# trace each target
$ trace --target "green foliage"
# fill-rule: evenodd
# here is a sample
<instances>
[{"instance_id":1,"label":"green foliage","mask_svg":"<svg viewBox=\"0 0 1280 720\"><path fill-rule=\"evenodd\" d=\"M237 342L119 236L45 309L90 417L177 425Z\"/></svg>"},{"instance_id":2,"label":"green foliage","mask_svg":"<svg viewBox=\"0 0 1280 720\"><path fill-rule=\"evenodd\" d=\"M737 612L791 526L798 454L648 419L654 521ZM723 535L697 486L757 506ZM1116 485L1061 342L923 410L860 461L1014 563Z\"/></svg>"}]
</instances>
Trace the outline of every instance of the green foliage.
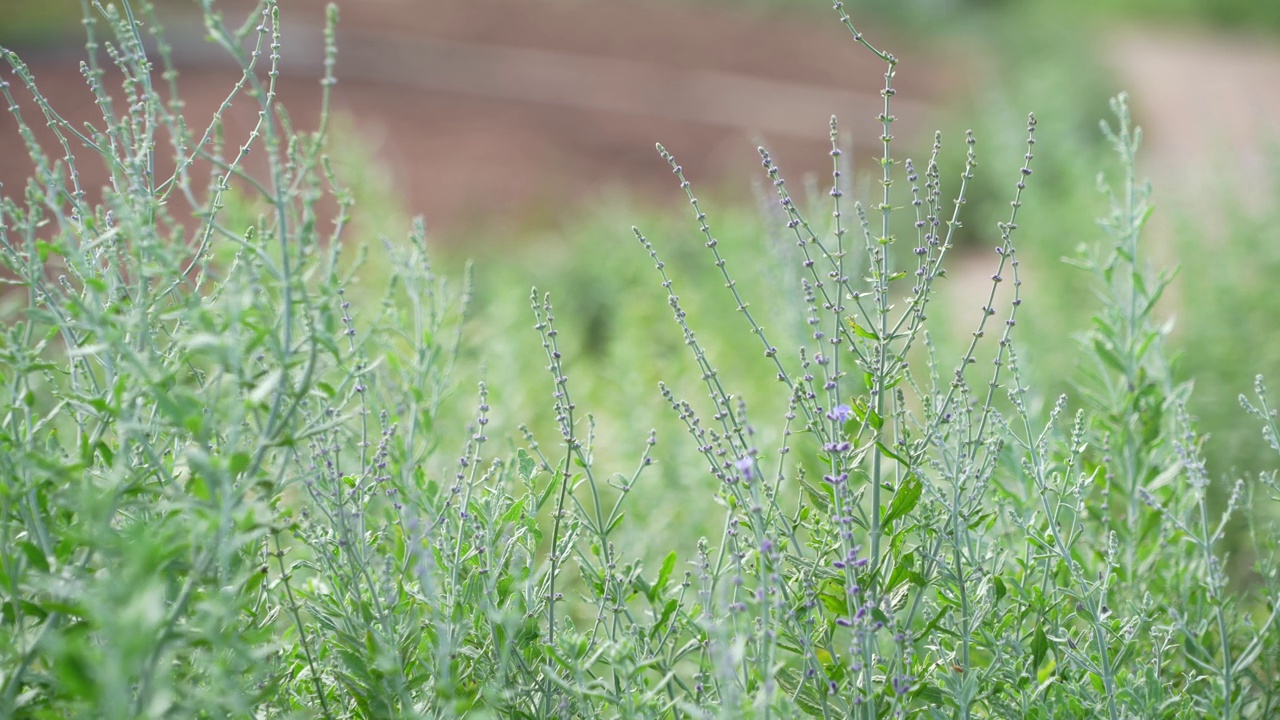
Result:
<instances>
[{"instance_id":1,"label":"green foliage","mask_svg":"<svg viewBox=\"0 0 1280 720\"><path fill-rule=\"evenodd\" d=\"M1196 22L1228 27L1257 29L1280 30L1280 7L1273 3L1244 0L1124 0L1118 3L1107 0L1087 0L1080 4L1082 10L1106 13L1122 19Z\"/></svg>"},{"instance_id":2,"label":"green foliage","mask_svg":"<svg viewBox=\"0 0 1280 720\"><path fill-rule=\"evenodd\" d=\"M1178 216L1178 252L1188 270L1179 277L1181 299L1177 327L1181 366L1186 377L1195 379L1196 392L1189 405L1213 440L1205 450L1211 466L1250 477L1273 467L1272 452L1253 427L1239 423L1239 417L1229 400L1250 385L1257 368L1275 367L1280 361L1280 335L1276 332L1280 309L1271 290L1280 271L1280 237L1275 206L1250 207L1248 203L1227 196L1227 189L1210 205L1214 210L1197 212L1193 207ZM1280 166L1274 165L1270 177L1280 177ZM1225 269L1207 273L1206 268Z\"/></svg>"},{"instance_id":3,"label":"green foliage","mask_svg":"<svg viewBox=\"0 0 1280 720\"><path fill-rule=\"evenodd\" d=\"M68 27L73 27L80 16L81 8L80 4L74 0L12 0L6 3L4 21L0 26L0 42L31 44L65 36Z\"/></svg>"},{"instance_id":4,"label":"green foliage","mask_svg":"<svg viewBox=\"0 0 1280 720\"><path fill-rule=\"evenodd\" d=\"M88 129L70 125L47 106L16 54L2 55L59 140L55 161L30 131L12 86L2 88L36 169L21 195L0 194L0 252L12 303L0 348L0 478L0 717L381 717L1266 718L1280 711L1280 572L1269 504L1280 497L1274 473L1234 485L1216 506L1186 383L1170 363L1171 332L1155 311L1172 276L1151 270L1141 235L1151 212L1135 167L1138 139L1122 95L1104 135L1119 158L1102 245L1088 244L1075 259L1099 300L1070 362L1082 368L1070 397L1039 392L1025 352L1068 353L1043 329L1024 338L1039 279L1016 242L1032 213L1042 134L1033 116L1004 184L1012 201L989 237L991 282L960 334L952 330L965 306L940 315L963 207L978 187L978 139L966 135L963 166L947 173L940 139L921 162L898 159L890 130L896 61L864 38L838 2L839 22L886 66L884 133L870 198L854 202L832 119L830 204L811 212L762 148L765 182L781 226L712 212L672 154L658 146L694 218L683 232L660 221L621 233L605 213L582 233L618 239L539 280L557 287L528 295L535 332L515 335L517 268L456 288L430 263L421 221L403 242L385 242L379 268L346 251L353 196L330 168L327 106L316 133L297 134L274 94L282 13L268 1L237 31L205 7L210 35L244 68L236 99L262 110L246 137L229 138L219 117L192 130L153 80L142 29L158 32L148 5L127 3L103 15L129 106L112 106L94 50L107 45L91 22L89 76L104 117ZM1241 404L1278 453L1276 418L1261 377ZM1250 583L1232 583L1226 550L1233 525L1252 543ZM102 161L112 179L99 200L79 184L79 166ZM323 85L333 84L335 10L330 12ZM473 406L460 408L455 388L477 379ZM162 173L154 157L167 142L176 170Z\"/></svg>"}]
</instances>

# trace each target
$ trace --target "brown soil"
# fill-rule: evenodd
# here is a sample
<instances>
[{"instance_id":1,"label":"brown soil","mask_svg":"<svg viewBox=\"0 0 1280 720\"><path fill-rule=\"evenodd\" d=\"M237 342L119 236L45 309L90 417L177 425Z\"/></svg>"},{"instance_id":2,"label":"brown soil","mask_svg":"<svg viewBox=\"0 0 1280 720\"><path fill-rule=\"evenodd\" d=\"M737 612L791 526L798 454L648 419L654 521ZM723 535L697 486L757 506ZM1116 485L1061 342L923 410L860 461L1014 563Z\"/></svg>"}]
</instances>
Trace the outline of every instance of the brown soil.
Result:
<instances>
[{"instance_id":1,"label":"brown soil","mask_svg":"<svg viewBox=\"0 0 1280 720\"><path fill-rule=\"evenodd\" d=\"M1275 38L1129 31L1112 43L1111 60L1125 86L1131 89L1133 107L1144 127L1144 157L1158 193L1179 203L1193 202L1188 210L1211 213L1229 193L1254 206L1274 206L1279 187L1275 186L1280 137L1280 42Z\"/></svg>"},{"instance_id":2,"label":"brown soil","mask_svg":"<svg viewBox=\"0 0 1280 720\"><path fill-rule=\"evenodd\" d=\"M351 117L337 141L348 149L354 140L376 154L386 182L404 207L425 214L436 233L447 235L479 218L514 216L585 199L618 186L635 195L673 201L679 192L653 146L663 141L704 189L725 186L750 198L749 181L759 173L755 145L766 144L789 177L829 173L828 120L834 112L863 158L877 147L883 63L855 43L833 16L790 16L681 5L521 0L367 0L342 7L335 108ZM320 95L322 13L319 2L284 6L281 99L301 127L313 126ZM168 32L181 72L180 88L191 124L210 117L238 76L190 17L171 15ZM895 135L916 136L925 117L920 106L940 100L959 73L937 58L885 40L910 60L898 72ZM73 46L27 55L41 90L64 116L78 124L99 117L77 69L82 50ZM0 114L0 180L14 195L31 169L10 116ZM244 142L255 115L251 102L242 98L227 116L228 144ZM103 186L106 175L86 159L81 161L87 187ZM15 84L28 121L40 116ZM243 17L249 7L238 12L225 3L227 19ZM40 133L45 148L55 148L49 133Z\"/></svg>"},{"instance_id":3,"label":"brown soil","mask_svg":"<svg viewBox=\"0 0 1280 720\"><path fill-rule=\"evenodd\" d=\"M721 188L746 199L759 172L755 145L765 143L791 179L829 173L827 122L834 112L864 162L877 148L883 63L855 43L831 13L773 14L674 2L642 4L579 0L364 0L343 4L335 107L348 118L335 140L347 154L374 153L381 181L401 207L425 214L438 237L458 234L478 219L559 216L568 205L619 187L633 196L675 203L679 192L652 145L659 140L672 150L701 189ZM1273 42L1127 31L1111 42L1111 58L1147 132L1146 163L1165 196L1200 197L1229 179L1262 201L1278 191L1268 185L1264 150L1278 135L1272 118L1280 116L1280 48ZM954 53L925 49L876 28L863 28L906 60L896 77L895 136L918 139L929 108L966 89ZM282 10L284 38L280 97L303 128L313 125L320 94L322 3L290 3ZM238 76L219 50L203 40L197 20L175 10L166 16L182 74L181 89L192 124L210 116ZM73 45L26 54L42 90L62 114L78 124L98 116L77 68L83 50ZM0 178L6 194L15 195L31 169L10 115L0 112ZM243 142L254 118L254 106L241 99L227 116L228 142ZM252 5L236 0L220 4L229 20L243 18ZM102 170L83 160L86 184L97 188L107 181ZM29 121L40 117L23 88L13 85ZM46 149L56 147L40 122L36 124Z\"/></svg>"}]
</instances>

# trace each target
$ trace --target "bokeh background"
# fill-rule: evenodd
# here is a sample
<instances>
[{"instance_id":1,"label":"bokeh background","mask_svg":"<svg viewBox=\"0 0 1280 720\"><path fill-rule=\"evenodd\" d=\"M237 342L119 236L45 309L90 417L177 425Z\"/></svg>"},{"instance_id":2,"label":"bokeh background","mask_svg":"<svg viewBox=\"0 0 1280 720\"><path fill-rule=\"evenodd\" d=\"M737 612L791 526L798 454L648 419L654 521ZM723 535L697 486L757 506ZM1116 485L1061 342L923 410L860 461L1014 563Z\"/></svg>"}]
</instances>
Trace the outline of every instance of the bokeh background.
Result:
<instances>
[{"instance_id":1,"label":"bokeh background","mask_svg":"<svg viewBox=\"0 0 1280 720\"><path fill-rule=\"evenodd\" d=\"M704 251L687 202L653 144L660 141L678 157L700 196L742 289L783 340L802 331L794 313L796 261L764 187L756 147L764 144L819 217L830 176L829 117L835 113L855 186L866 189L878 143L883 63L853 41L826 0L350 0L342 5L332 150L343 179L355 195L357 236L401 238L414 214L424 214L441 267L460 278L471 259L475 281L465 365L459 372L459 434L472 404L467 387L482 377L489 382L497 438L525 423L551 442L550 387L527 307L530 286L552 291L579 406L596 413L598 455L625 473L651 427L660 428L659 471L635 543L702 527L705 505L680 500L712 493L698 485L697 458L657 392L658 380L693 389L697 382L649 262L629 230L638 224L665 255L694 325L723 375L765 423L782 414L769 366L742 348L755 346ZM964 157L964 131L975 130L980 165L935 330L942 355L968 334L985 299L996 239L1022 161L1027 111L1039 117L1037 157L1017 240L1027 274L1022 353L1043 396L1069 391L1093 300L1088 277L1061 259L1104 239L1095 221L1108 207L1095 178L1118 169L1098 127L1114 94L1127 90L1146 139L1141 167L1153 183L1157 212L1147 240L1152 259L1183 268L1164 305L1183 377L1196 379L1192 409L1211 438L1207 450L1213 474L1234 480L1273 467L1275 458L1235 400L1261 372L1280 387L1280 124L1280 3L1251 0L903 0L845 3L866 37L898 57L895 138L898 156L923 158L940 130L947 194L953 196ZM0 0L0 43L21 53L54 106L65 116L90 120L95 112L77 65L84 52L77 0ZM161 2L189 119L210 117L239 74L204 38L196 5ZM313 127L319 104L324 4L309 0L284 0L281 98L301 129ZM11 117L0 113L0 179L8 193L23 185L29 165ZM225 115L227 138L247 136L255 111L245 102ZM255 4L234 0L215 4L228 19L249 18ZM377 290L377 253L364 278Z\"/></svg>"}]
</instances>

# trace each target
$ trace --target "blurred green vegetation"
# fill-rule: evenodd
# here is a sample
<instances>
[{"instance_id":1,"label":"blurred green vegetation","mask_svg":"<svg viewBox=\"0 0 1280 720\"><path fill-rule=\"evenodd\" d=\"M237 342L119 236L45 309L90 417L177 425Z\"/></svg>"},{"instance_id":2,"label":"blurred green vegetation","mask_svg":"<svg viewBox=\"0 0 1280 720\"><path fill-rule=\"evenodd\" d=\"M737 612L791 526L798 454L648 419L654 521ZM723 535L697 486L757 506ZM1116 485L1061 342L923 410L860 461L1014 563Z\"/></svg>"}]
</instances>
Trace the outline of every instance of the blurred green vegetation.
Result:
<instances>
[{"instance_id":1,"label":"blurred green vegetation","mask_svg":"<svg viewBox=\"0 0 1280 720\"><path fill-rule=\"evenodd\" d=\"M75 37L80 27L81 7L78 0L4 0L0 13L0 42L9 45L32 46Z\"/></svg>"},{"instance_id":2,"label":"blurred green vegetation","mask_svg":"<svg viewBox=\"0 0 1280 720\"><path fill-rule=\"evenodd\" d=\"M1163 23L1178 22L1186 24L1207 24L1219 27L1280 30L1280 3L1255 0L1077 0L1076 5L1079 12L1122 20L1158 21ZM999 4L1009 5L1014 4L1009 0L999 0ZM977 0L981 4L991 4L993 0Z\"/></svg>"},{"instance_id":3,"label":"blurred green vegetation","mask_svg":"<svg viewBox=\"0 0 1280 720\"><path fill-rule=\"evenodd\" d=\"M1034 109L1039 119L1035 167L1023 213L1020 250L1032 279L1026 289L1028 312L1035 317L1036 334L1021 346L1037 360L1038 377L1049 396L1072 390L1076 352L1060 340L1083 331L1094 295L1083 274L1059 260L1076 254L1077 247L1095 244L1101 233L1094 221L1105 209L1095 178L1113 163L1097 123L1106 115L1106 99L1123 90L1102 62L1097 21L1080 7L1048 11L1035 4L1015 6L996 0L978 5L1012 7L966 25L964 31L990 52L971 98L939 115L940 124L953 139L968 127L976 132L982 168L967 199L967 227L959 242L980 246L992 246L996 223L1008 215L1008 168L1015 167L1023 151L1018 128L1025 111ZM1237 396L1250 393L1255 375L1280 368L1280 298L1269 289L1280 270L1280 209L1273 203L1247 203L1234 196L1241 182L1216 182L1202 203L1213 212L1196 212L1174 203L1156 206L1157 224L1144 236L1152 255L1183 268L1160 312L1175 323L1174 341L1180 378L1196 380L1190 407L1211 439L1205 450L1211 471L1232 477L1253 476L1272 467L1272 452L1239 407ZM1268 174L1272 189L1280 182L1280 143L1257 148L1259 158L1269 158ZM1158 198L1178 198L1180 178L1150 177ZM1138 1L1086 4L1137 13L1154 5ZM1203 9L1208 3L1171 3L1170 13ZM1221 166L1214 176L1235 179L1236 169ZM952 174L959 173L959 158L952 158ZM1139 125L1157 119L1137 117Z\"/></svg>"},{"instance_id":4,"label":"blurred green vegetation","mask_svg":"<svg viewBox=\"0 0 1280 720\"><path fill-rule=\"evenodd\" d=\"M1222 192L1203 212L1169 208L1181 266L1176 305L1182 375L1196 381L1190 407L1211 437L1206 452L1211 468L1233 479L1251 477L1274 468L1274 454L1261 434L1243 420L1238 396L1250 396L1255 376L1261 373L1274 386L1280 379L1280 295L1273 290L1280 273L1280 207L1268 202L1263 209ZM1271 187L1280 179L1280 149L1269 149ZM1225 168L1221 171L1229 178L1231 170Z\"/></svg>"},{"instance_id":5,"label":"blurred green vegetation","mask_svg":"<svg viewBox=\"0 0 1280 720\"><path fill-rule=\"evenodd\" d=\"M944 25L951 27L955 22L970 23L977 16L985 26L1011 15L1024 16L1030 14L1051 17L1071 16L1078 21L1103 24L1127 22L1223 28L1240 28L1273 32L1280 31L1280 3L1263 0L1076 0L1070 3L1059 3L1046 0L900 0L890 3L873 0L844 0L845 7L856 16L904 23L922 29ZM692 3L757 10L814 13L830 12L832 0L658 0L662 2L681 4Z\"/></svg>"}]
</instances>

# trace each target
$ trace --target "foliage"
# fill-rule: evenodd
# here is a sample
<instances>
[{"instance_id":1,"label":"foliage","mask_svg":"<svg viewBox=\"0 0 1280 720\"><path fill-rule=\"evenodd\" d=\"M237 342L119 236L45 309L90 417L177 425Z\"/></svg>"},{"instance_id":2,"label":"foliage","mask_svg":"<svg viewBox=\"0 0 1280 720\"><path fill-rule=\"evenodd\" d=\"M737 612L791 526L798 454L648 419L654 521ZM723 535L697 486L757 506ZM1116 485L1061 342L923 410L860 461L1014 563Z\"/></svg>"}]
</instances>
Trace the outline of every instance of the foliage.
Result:
<instances>
[{"instance_id":1,"label":"foliage","mask_svg":"<svg viewBox=\"0 0 1280 720\"><path fill-rule=\"evenodd\" d=\"M1009 185L1013 204L998 226L990 288L958 351L929 334L978 158L972 134L957 187L943 181L940 138L924 162L898 159L891 131L896 59L869 43L837 2L840 23L886 66L881 154L872 197L853 203L833 118L828 222L799 202L766 149L761 158L791 256L740 285L739 257L672 154L658 146L693 214L697 246L679 247L637 228L632 241L676 326L660 341L652 317L661 300L626 297L636 313L598 331L632 338L626 374L591 378L592 318L566 325L544 292L529 295L535 332L512 344L468 323L473 285L450 283L430 264L420 221L404 243L385 243L377 300L362 302L356 280L368 255L345 253L353 196L333 173L326 149L327 105L316 133L298 133L274 95L282 12L269 0L240 28L227 27L206 0L207 31L244 69L232 96L261 110L245 138L228 138L220 116L194 130L179 114L173 71L149 5L104 11L108 40L89 22L89 81L102 121L80 129L50 108L17 54L2 52L20 82L0 85L36 168L21 195L0 195L0 254L14 301L0 349L0 629L0 717L856 717L1268 717L1280 711L1277 546L1263 505L1280 498L1274 473L1234 484L1222 508L1211 508L1201 438L1168 355L1169 330L1154 311L1172 276L1150 270L1140 237L1151 212L1134 164L1139 141L1122 95L1104 135L1119 157L1104 243L1077 256L1101 299L1075 358L1086 372L1069 399L1037 393L1023 368L1024 258L1016 244L1039 138L1033 115ZM453 394L473 354L523 366L540 340L550 414L532 428L492 419L506 411L484 381L465 415ZM661 401L690 436L682 442L623 425L601 435L579 388L642 387L663 378ZM1248 588L1231 584L1224 549L1227 525L1247 523L1256 563ZM706 256L692 283L719 287L728 315L715 316L682 294L693 249ZM1276 418L1261 377L1241 403L1278 453ZM51 125L60 159L52 158L24 119L18 93ZM617 279L584 263L576 313ZM80 169L100 160L111 177L99 200L80 184ZM617 393L612 415L645 415L643 393ZM156 88L142 30L153 32L168 88ZM330 10L323 87L333 85L336 10ZM688 546L664 513L707 532ZM124 106L105 91L109 76L123 80ZM701 332L737 321L741 333Z\"/></svg>"}]
</instances>

